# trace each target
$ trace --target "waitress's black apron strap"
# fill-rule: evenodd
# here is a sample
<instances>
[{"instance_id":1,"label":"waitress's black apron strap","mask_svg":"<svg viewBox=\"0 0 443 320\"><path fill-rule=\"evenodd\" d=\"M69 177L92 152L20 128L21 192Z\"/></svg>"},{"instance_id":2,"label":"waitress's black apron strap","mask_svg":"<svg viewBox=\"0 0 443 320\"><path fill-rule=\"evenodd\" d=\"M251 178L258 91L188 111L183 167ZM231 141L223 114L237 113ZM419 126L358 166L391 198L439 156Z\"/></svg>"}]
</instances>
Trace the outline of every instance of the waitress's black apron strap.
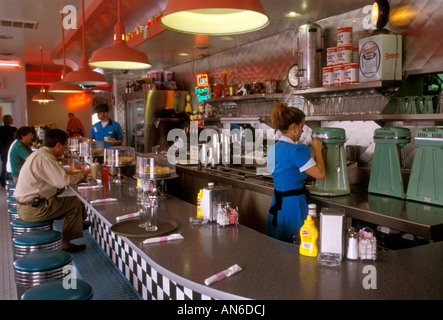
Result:
<instances>
[{"instance_id":1,"label":"waitress's black apron strap","mask_svg":"<svg viewBox=\"0 0 443 320\"><path fill-rule=\"evenodd\" d=\"M284 191L285 192L278 191L274 189L274 194L275 198L274 205L270 208L269 213L273 215L272 224L277 227L277 215L279 210L281 210L282 201L283 197L286 197L299 195L306 194L306 189L304 186L303 188Z\"/></svg>"}]
</instances>

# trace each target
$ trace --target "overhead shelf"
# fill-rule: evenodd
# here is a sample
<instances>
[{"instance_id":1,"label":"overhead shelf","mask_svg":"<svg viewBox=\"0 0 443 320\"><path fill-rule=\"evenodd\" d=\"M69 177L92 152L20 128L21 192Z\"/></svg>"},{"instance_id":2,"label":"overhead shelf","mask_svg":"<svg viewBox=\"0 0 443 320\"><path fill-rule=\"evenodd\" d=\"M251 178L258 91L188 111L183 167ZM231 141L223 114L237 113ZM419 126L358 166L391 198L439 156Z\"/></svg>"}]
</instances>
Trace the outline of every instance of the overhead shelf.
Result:
<instances>
[{"instance_id":1,"label":"overhead shelf","mask_svg":"<svg viewBox=\"0 0 443 320\"><path fill-rule=\"evenodd\" d=\"M266 99L270 100L275 99L282 99L288 96L282 93L272 93L274 94L266 93L261 93L259 94L253 94L238 96L232 96L217 98L213 98L205 100L207 102L219 102L238 101L247 100L262 99Z\"/></svg>"},{"instance_id":2,"label":"overhead shelf","mask_svg":"<svg viewBox=\"0 0 443 320\"><path fill-rule=\"evenodd\" d=\"M321 87L311 88L300 90L296 90L292 93L295 95L312 96L319 96L323 94L342 93L352 91L364 90L377 89L390 89L398 87L403 83L400 81L393 81L381 80L379 81L374 81L352 84L336 86L326 87Z\"/></svg>"},{"instance_id":3,"label":"overhead shelf","mask_svg":"<svg viewBox=\"0 0 443 320\"><path fill-rule=\"evenodd\" d=\"M351 115L314 115L306 117L306 121L393 121L416 122L439 121L443 121L443 114L353 114Z\"/></svg>"}]
</instances>

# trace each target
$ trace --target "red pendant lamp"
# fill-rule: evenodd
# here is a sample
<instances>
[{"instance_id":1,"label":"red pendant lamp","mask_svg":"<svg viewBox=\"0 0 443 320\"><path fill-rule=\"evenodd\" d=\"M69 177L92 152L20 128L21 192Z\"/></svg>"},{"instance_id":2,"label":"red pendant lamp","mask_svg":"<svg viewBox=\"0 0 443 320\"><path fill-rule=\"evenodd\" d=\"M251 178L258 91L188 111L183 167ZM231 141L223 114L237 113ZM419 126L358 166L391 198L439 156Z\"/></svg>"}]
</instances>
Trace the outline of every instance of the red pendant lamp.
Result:
<instances>
[{"instance_id":1,"label":"red pendant lamp","mask_svg":"<svg viewBox=\"0 0 443 320\"><path fill-rule=\"evenodd\" d=\"M121 0L118 0L118 20L114 27L114 41L111 46L99 49L93 52L89 62L89 66L107 69L131 70L138 69L146 69L151 67L148 57L145 53L128 46L125 39L125 28L121 20Z\"/></svg>"},{"instance_id":2,"label":"red pendant lamp","mask_svg":"<svg viewBox=\"0 0 443 320\"><path fill-rule=\"evenodd\" d=\"M85 51L85 25L84 4L84 0L82 0L82 41L83 51L81 57L81 64L79 69L71 72L66 75L63 82L74 84L87 86L91 86L107 84L106 78L101 74L92 70L87 63L87 57Z\"/></svg>"},{"instance_id":3,"label":"red pendant lamp","mask_svg":"<svg viewBox=\"0 0 443 320\"><path fill-rule=\"evenodd\" d=\"M41 55L41 70L42 82L41 86L40 93L35 95L32 97L32 101L38 102L40 104L46 104L55 100L53 96L45 92L44 86L43 75L43 56L42 47L40 47Z\"/></svg>"},{"instance_id":4,"label":"red pendant lamp","mask_svg":"<svg viewBox=\"0 0 443 320\"><path fill-rule=\"evenodd\" d=\"M162 25L169 29L180 32L195 34L224 35L229 35L245 33L255 31L266 27L269 23L269 19L266 14L260 0L208 0L204 1L198 0L169 0L161 20Z\"/></svg>"},{"instance_id":5,"label":"red pendant lamp","mask_svg":"<svg viewBox=\"0 0 443 320\"><path fill-rule=\"evenodd\" d=\"M51 85L48 90L48 92L55 93L74 93L81 92L82 88L78 85L66 83L63 80L65 78L66 74L65 52L65 40L64 36L63 19L63 13L61 14L62 22L62 30L63 52L63 65L62 76L62 81L56 82Z\"/></svg>"}]
</instances>

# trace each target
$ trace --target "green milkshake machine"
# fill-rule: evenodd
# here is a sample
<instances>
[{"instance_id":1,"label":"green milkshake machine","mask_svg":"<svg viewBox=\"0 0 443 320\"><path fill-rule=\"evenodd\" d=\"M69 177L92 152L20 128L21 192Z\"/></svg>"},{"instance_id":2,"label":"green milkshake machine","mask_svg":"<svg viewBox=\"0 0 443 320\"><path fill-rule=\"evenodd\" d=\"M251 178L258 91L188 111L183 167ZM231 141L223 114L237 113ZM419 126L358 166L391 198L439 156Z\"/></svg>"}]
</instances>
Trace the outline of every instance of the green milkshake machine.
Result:
<instances>
[{"instance_id":1,"label":"green milkshake machine","mask_svg":"<svg viewBox=\"0 0 443 320\"><path fill-rule=\"evenodd\" d=\"M401 170L401 152L406 144L410 142L411 138L410 130L406 128L392 127L378 128L374 132L374 141L376 145L373 158L369 184L368 189L369 193L374 193L402 198L406 198L406 192L403 182Z\"/></svg>"},{"instance_id":2,"label":"green milkshake machine","mask_svg":"<svg viewBox=\"0 0 443 320\"><path fill-rule=\"evenodd\" d=\"M414 136L414 142L417 147L412 166L407 191L407 199L439 205L443 205L443 128L429 127L431 128L422 128L417 130Z\"/></svg>"},{"instance_id":3,"label":"green milkshake machine","mask_svg":"<svg viewBox=\"0 0 443 320\"><path fill-rule=\"evenodd\" d=\"M314 186L309 191L312 195L331 196L338 196L350 194L350 190L348 176L348 171L346 161L346 152L344 147L344 143L346 139L346 133L344 129L330 127L328 128L315 128L312 132L312 138L316 137L323 142L323 157L325 162L326 176L324 180L317 180Z\"/></svg>"}]
</instances>

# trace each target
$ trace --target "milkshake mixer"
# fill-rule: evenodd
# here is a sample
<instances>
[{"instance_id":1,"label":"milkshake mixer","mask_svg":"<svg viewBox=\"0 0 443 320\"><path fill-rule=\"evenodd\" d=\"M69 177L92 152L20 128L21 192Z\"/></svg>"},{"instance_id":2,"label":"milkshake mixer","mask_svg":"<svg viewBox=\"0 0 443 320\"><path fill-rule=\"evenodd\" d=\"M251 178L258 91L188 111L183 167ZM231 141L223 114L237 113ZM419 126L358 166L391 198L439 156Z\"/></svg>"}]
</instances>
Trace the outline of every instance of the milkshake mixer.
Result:
<instances>
[{"instance_id":1,"label":"milkshake mixer","mask_svg":"<svg viewBox=\"0 0 443 320\"><path fill-rule=\"evenodd\" d=\"M376 143L372 165L368 190L370 193L374 193L392 196L400 198L405 198L406 196L401 170L401 152L406 144L410 142L411 136L410 130L406 128L390 127L376 129L374 132L374 142Z\"/></svg>"},{"instance_id":2,"label":"milkshake mixer","mask_svg":"<svg viewBox=\"0 0 443 320\"><path fill-rule=\"evenodd\" d=\"M325 196L338 196L350 194L350 190L348 176L348 171L346 161L346 154L344 144L346 137L345 129L339 128L331 128L314 128L312 134L312 138L316 137L323 142L323 156L325 163L326 176L324 180L316 180L315 186L309 190L310 194Z\"/></svg>"}]
</instances>

